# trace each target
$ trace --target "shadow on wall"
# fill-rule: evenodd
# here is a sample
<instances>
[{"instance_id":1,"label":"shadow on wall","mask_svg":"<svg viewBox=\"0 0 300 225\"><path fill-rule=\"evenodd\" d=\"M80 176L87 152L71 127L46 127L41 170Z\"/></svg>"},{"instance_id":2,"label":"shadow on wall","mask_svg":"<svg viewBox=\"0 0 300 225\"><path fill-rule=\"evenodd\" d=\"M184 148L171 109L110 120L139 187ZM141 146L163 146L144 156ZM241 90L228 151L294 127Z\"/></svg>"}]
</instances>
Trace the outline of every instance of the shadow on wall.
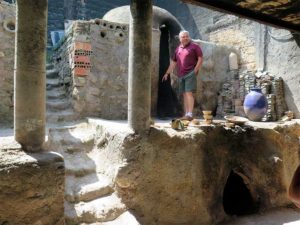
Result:
<instances>
[{"instance_id":1,"label":"shadow on wall","mask_svg":"<svg viewBox=\"0 0 300 225\"><path fill-rule=\"evenodd\" d=\"M300 33L292 33L293 36L298 46L299 48L300 46Z\"/></svg>"},{"instance_id":2,"label":"shadow on wall","mask_svg":"<svg viewBox=\"0 0 300 225\"><path fill-rule=\"evenodd\" d=\"M286 83L285 84L284 86L285 96L289 96L288 100L286 97L286 102L288 105L289 110L290 110L295 113L294 114L295 118L300 118L300 112L298 111L298 107L296 102L295 101L296 96L294 96L294 94ZM300 83L299 84L300 86Z\"/></svg>"},{"instance_id":3,"label":"shadow on wall","mask_svg":"<svg viewBox=\"0 0 300 225\"><path fill-rule=\"evenodd\" d=\"M177 0L171 0L167 1L163 0L154 0L152 5L156 5L168 11L177 18L184 28L190 32L190 36L194 39L202 39L202 37L195 22L194 17L192 16L190 11L188 5Z\"/></svg>"}]
</instances>

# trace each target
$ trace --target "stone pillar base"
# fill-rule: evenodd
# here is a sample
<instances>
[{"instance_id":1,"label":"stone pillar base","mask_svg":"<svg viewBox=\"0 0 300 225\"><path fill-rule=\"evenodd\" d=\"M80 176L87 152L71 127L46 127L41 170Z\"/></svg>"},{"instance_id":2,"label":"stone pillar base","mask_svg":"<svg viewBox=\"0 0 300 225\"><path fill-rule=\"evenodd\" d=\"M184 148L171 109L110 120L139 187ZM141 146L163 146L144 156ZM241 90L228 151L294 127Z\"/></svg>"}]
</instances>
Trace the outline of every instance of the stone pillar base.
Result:
<instances>
[{"instance_id":1,"label":"stone pillar base","mask_svg":"<svg viewBox=\"0 0 300 225\"><path fill-rule=\"evenodd\" d=\"M35 153L29 154L20 149L0 149L0 197L1 201L0 212L0 224L44 225L60 225L64 224L64 176L65 172L63 159L59 154L52 152Z\"/></svg>"}]
</instances>

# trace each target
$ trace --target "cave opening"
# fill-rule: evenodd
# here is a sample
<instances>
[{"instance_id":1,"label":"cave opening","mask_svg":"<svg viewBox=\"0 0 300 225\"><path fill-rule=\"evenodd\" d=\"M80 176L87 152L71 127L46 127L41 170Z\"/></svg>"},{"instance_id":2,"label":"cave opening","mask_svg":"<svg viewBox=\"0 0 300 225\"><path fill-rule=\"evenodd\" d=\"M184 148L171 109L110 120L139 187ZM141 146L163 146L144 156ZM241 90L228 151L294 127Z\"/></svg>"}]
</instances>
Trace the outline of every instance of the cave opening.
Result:
<instances>
[{"instance_id":1,"label":"cave opening","mask_svg":"<svg viewBox=\"0 0 300 225\"><path fill-rule=\"evenodd\" d=\"M243 215L247 215L255 213L259 210L256 203L252 196L251 192L247 186L244 182L243 178L236 173L232 171L231 172L226 183L223 194L223 205L225 213L229 215L235 215L239 216Z\"/></svg>"}]
</instances>

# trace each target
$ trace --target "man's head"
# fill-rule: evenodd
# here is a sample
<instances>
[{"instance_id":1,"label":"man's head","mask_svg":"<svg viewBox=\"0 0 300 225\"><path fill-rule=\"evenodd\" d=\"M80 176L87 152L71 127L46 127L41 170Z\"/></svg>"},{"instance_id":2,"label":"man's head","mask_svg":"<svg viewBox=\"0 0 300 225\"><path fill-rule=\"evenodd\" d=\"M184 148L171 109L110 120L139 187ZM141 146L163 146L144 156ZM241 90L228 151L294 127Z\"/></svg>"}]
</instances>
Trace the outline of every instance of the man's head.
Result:
<instances>
[{"instance_id":1,"label":"man's head","mask_svg":"<svg viewBox=\"0 0 300 225\"><path fill-rule=\"evenodd\" d=\"M181 31L179 34L180 43L184 46L186 46L190 41L190 39L189 32L184 30L185 31Z\"/></svg>"}]
</instances>

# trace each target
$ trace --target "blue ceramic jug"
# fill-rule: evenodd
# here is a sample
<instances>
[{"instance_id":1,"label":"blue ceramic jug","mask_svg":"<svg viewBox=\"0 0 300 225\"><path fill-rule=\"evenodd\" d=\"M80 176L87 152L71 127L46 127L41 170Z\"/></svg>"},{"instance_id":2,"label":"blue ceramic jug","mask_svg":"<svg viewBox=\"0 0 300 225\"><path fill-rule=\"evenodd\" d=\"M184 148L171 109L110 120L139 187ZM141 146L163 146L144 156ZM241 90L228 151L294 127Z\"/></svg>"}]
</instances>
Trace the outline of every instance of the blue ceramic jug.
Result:
<instances>
[{"instance_id":1,"label":"blue ceramic jug","mask_svg":"<svg viewBox=\"0 0 300 225\"><path fill-rule=\"evenodd\" d=\"M262 117L263 118L267 111L267 108L268 106L266 97L262 94L261 89L256 87L257 88L252 88L250 92L246 95L244 102L244 110L247 117L249 119L253 121L261 121Z\"/></svg>"}]
</instances>

